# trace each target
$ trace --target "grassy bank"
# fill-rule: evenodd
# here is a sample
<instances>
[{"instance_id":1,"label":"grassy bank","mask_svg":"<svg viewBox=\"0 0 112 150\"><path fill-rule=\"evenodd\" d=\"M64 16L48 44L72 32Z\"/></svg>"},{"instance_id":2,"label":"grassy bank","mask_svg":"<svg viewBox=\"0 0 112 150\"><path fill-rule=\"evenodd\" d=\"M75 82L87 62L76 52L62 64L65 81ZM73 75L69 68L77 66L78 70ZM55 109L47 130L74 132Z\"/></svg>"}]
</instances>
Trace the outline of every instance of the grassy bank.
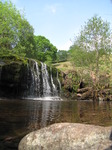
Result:
<instances>
[{"instance_id":1,"label":"grassy bank","mask_svg":"<svg viewBox=\"0 0 112 150\"><path fill-rule=\"evenodd\" d=\"M54 66L58 69L64 72L65 73L66 73L71 70L75 70L75 69L71 62L69 61L65 61L67 62L62 62L53 64L53 66Z\"/></svg>"}]
</instances>

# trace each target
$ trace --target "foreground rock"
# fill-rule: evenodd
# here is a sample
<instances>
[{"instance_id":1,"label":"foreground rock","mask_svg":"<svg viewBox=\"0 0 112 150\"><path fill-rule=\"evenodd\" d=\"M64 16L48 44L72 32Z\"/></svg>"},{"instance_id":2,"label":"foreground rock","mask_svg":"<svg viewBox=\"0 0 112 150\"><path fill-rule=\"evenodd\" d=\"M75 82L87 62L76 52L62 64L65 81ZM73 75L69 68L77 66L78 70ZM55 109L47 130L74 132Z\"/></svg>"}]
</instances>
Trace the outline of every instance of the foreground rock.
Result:
<instances>
[{"instance_id":1,"label":"foreground rock","mask_svg":"<svg viewBox=\"0 0 112 150\"><path fill-rule=\"evenodd\" d=\"M103 127L91 125L87 125L74 123L58 123L60 124L55 124L37 131L32 132L26 136L22 139L19 145L19 150L111 150L112 148L112 128L110 127Z\"/></svg>"}]
</instances>

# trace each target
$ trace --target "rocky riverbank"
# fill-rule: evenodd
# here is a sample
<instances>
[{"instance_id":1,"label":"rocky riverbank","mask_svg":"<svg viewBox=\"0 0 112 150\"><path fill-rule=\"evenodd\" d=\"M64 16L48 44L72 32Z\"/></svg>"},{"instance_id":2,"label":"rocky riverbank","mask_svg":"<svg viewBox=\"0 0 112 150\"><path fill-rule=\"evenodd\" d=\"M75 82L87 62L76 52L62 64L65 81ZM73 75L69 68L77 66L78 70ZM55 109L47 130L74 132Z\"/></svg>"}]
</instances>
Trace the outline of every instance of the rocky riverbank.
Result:
<instances>
[{"instance_id":1,"label":"rocky riverbank","mask_svg":"<svg viewBox=\"0 0 112 150\"><path fill-rule=\"evenodd\" d=\"M110 76L106 74L100 75L98 81L94 81L92 75L91 77L90 73L86 72L86 74L82 76L79 72L73 70L66 72L63 76L63 87L64 95L65 97L80 100L98 100L105 100L107 101L112 100L112 88L110 80Z\"/></svg>"}]
</instances>

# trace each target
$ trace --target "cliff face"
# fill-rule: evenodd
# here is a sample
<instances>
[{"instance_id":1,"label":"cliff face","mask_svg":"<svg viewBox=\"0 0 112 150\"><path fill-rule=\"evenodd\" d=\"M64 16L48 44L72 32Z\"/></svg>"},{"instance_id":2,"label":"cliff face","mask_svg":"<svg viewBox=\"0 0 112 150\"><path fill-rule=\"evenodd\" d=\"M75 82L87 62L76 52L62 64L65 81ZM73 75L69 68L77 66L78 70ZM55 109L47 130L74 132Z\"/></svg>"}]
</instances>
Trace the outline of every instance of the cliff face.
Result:
<instances>
[{"instance_id":1,"label":"cliff face","mask_svg":"<svg viewBox=\"0 0 112 150\"><path fill-rule=\"evenodd\" d=\"M0 97L6 97L10 98L10 97L14 98L28 97L37 97L52 96L56 96L59 94L61 87L61 85L60 80L62 79L61 72L56 69L57 68L52 68L41 62L30 59L24 58L20 58L16 56L11 56L13 55L9 56L4 56L0 57Z\"/></svg>"},{"instance_id":2,"label":"cliff face","mask_svg":"<svg viewBox=\"0 0 112 150\"><path fill-rule=\"evenodd\" d=\"M28 74L27 69L27 59L25 60L19 59L21 58L17 59L19 58L12 56L6 57L8 56L3 56L5 57L0 58L0 96L7 97L15 97L22 96L24 91L27 89L27 72Z\"/></svg>"}]
</instances>

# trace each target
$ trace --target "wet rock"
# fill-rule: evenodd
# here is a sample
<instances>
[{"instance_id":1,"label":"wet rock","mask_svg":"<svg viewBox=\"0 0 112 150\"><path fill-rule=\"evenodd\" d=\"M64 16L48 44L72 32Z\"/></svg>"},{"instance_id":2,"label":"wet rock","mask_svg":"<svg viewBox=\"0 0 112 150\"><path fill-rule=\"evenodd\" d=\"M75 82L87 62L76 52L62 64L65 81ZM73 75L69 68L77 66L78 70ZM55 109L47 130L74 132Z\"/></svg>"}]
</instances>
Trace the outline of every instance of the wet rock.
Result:
<instances>
[{"instance_id":1,"label":"wet rock","mask_svg":"<svg viewBox=\"0 0 112 150\"><path fill-rule=\"evenodd\" d=\"M26 78L27 80L27 65L21 62L22 63L18 62L13 62L6 64L2 65L2 70L0 74L0 96L4 96L7 95L8 97L15 96L13 97L20 95L20 97L23 93L24 89L26 89L27 85Z\"/></svg>"},{"instance_id":2,"label":"wet rock","mask_svg":"<svg viewBox=\"0 0 112 150\"><path fill-rule=\"evenodd\" d=\"M98 150L108 150L112 149L112 140L111 142L112 136L112 128L110 127L103 127L99 126L89 125L74 123L58 123L60 124L55 124L37 131L32 132L25 136L21 141L19 145L19 150Z\"/></svg>"}]
</instances>

